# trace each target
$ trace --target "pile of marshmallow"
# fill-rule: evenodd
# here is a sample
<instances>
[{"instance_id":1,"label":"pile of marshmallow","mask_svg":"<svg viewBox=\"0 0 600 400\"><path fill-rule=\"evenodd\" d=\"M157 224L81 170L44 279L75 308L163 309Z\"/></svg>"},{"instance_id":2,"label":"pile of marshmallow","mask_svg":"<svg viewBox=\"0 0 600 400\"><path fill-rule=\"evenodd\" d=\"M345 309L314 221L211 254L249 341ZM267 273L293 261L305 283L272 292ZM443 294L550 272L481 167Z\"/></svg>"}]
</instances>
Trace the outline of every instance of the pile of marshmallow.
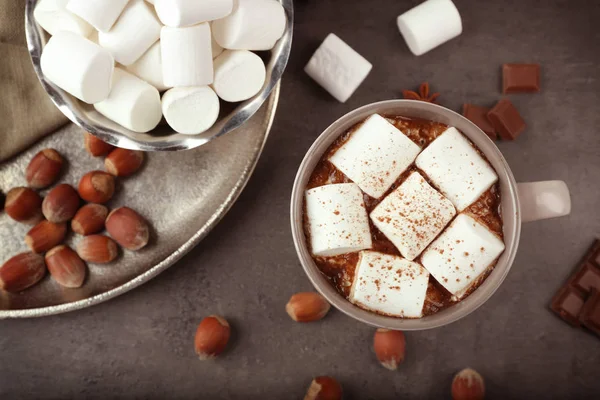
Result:
<instances>
[{"instance_id":1,"label":"pile of marshmallow","mask_svg":"<svg viewBox=\"0 0 600 400\"><path fill-rule=\"evenodd\" d=\"M251 98L261 91L266 79L266 70L263 59L251 51L264 51L272 49L285 32L286 18L282 4L274 0L40 0L34 11L34 17L38 24L52 36L44 48L41 57L41 69L46 78L76 98L94 107L101 115L134 132L149 132L159 124L163 116L175 131L184 134L198 134L207 130L217 121L220 110L219 98L227 102L240 102Z\"/></svg>"},{"instance_id":2,"label":"pile of marshmallow","mask_svg":"<svg viewBox=\"0 0 600 400\"><path fill-rule=\"evenodd\" d=\"M363 308L383 314L411 318L421 318L430 274L459 301L464 296L502 253L505 247L501 238L467 212L467 208L499 180L495 171L466 138L454 127L448 128L424 150L382 116L374 114L352 133L347 141L329 157L329 161L354 183L330 184L307 190L305 196L312 255L319 257L329 257L358 252L359 259L351 285L349 300ZM371 250L373 246L369 220L398 250L402 257L384 254ZM368 214L365 206L363 193L382 201ZM414 166L415 170L391 193L385 194L403 173Z\"/></svg>"}]
</instances>

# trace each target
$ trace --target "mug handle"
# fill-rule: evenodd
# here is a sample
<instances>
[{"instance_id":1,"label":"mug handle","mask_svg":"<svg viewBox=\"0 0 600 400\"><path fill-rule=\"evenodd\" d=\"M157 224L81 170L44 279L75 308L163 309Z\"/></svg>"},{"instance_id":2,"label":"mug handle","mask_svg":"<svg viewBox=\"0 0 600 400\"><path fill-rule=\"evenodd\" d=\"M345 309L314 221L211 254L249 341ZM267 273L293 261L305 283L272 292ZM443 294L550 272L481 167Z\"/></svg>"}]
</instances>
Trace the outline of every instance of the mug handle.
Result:
<instances>
[{"instance_id":1,"label":"mug handle","mask_svg":"<svg viewBox=\"0 0 600 400\"><path fill-rule=\"evenodd\" d=\"M518 183L517 186L518 195L521 207L521 218L522 222L528 222L552 218L569 215L571 211L571 202L569 190L565 182L556 180L554 181L547 181Z\"/></svg>"}]
</instances>

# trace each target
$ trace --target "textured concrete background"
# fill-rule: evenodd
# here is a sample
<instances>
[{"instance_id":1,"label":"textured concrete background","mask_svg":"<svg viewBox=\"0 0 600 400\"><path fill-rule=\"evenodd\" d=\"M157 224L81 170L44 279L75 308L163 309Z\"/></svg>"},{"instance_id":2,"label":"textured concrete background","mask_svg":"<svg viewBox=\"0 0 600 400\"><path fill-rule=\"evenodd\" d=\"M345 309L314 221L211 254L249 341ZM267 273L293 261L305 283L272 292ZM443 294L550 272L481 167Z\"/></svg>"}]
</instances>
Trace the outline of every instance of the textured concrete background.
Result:
<instances>
[{"instance_id":1,"label":"textured concrete background","mask_svg":"<svg viewBox=\"0 0 600 400\"><path fill-rule=\"evenodd\" d=\"M0 398L211 398L236 398L301 399L313 375L331 374L342 382L347 399L448 398L452 374L469 365L485 376L489 398L598 398L600 391L600 340L584 331L573 329L551 314L547 306L553 294L600 231L600 132L600 79L600 3L594 0L562 1L507 0L455 1L463 17L464 31L461 37L419 58L411 55L396 30L395 17L419 1L298 1L293 54L284 80L281 104L271 136L255 174L237 204L209 237L179 264L141 288L102 305L74 313L41 319L0 321ZM543 70L542 94L510 96L528 123L528 129L517 142L499 144L519 181L563 179L572 191L573 211L570 217L523 225L520 250L508 279L490 301L468 317L442 329L407 333L407 360L396 373L379 367L371 350L372 329L332 310L325 320L314 324L295 324L285 315L284 306L292 292L312 289L297 260L291 240L288 212L289 196L295 171L309 145L330 122L356 107L374 101L398 97L402 89L416 88L421 81L429 81L435 91L441 92L440 103L457 111L463 102L492 105L500 96L500 65L505 62L540 62ZM333 31L374 64L373 72L346 105L337 103L303 73L303 67L324 36ZM193 335L200 318L212 313L223 313L232 323L235 333L227 353L214 362L197 362L193 352Z\"/></svg>"}]
</instances>

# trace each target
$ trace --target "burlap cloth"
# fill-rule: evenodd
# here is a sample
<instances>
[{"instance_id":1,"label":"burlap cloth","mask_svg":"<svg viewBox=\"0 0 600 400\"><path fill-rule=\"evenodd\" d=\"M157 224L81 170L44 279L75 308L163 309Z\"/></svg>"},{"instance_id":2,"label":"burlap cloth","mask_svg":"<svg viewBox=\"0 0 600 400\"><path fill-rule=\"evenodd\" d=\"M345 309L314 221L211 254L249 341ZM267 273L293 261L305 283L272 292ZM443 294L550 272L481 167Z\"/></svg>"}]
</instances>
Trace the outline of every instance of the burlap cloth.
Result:
<instances>
[{"instance_id":1,"label":"burlap cloth","mask_svg":"<svg viewBox=\"0 0 600 400\"><path fill-rule=\"evenodd\" d=\"M40 138L56 130L68 121L60 111L54 106L41 85L35 73L27 50L24 27L25 5L25 0L0 0L0 162L5 160L25 149Z\"/></svg>"}]
</instances>

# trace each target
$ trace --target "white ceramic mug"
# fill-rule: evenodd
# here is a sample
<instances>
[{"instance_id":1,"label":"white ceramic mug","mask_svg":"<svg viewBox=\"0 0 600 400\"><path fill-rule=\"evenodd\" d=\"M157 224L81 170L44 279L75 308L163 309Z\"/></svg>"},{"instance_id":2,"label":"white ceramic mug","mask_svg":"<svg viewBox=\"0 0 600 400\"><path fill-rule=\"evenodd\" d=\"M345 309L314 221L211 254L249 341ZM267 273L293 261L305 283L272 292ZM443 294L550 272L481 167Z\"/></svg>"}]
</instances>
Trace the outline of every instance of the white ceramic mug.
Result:
<instances>
[{"instance_id":1,"label":"white ceramic mug","mask_svg":"<svg viewBox=\"0 0 600 400\"><path fill-rule=\"evenodd\" d=\"M332 305L353 318L374 326L397 330L420 330L434 328L448 324L468 315L488 300L505 279L513 263L519 243L521 223L566 215L570 213L571 205L569 192L565 183L561 181L551 181L524 183L517 184L505 159L492 140L473 123L459 114L438 105L420 101L408 100L390 100L367 105L353 111L340 118L327 128L317 139L307 153L301 164L294 183L291 202L291 224L293 237L297 252L303 267L314 286ZM490 275L472 294L462 301L435 314L418 319L403 319L380 315L362 309L352 304L336 291L320 271L312 258L307 245L303 227L303 204L304 194L309 178L322 156L335 139L354 125L374 113L419 118L439 122L455 127L470 139L485 155L499 176L505 249Z\"/></svg>"}]
</instances>

